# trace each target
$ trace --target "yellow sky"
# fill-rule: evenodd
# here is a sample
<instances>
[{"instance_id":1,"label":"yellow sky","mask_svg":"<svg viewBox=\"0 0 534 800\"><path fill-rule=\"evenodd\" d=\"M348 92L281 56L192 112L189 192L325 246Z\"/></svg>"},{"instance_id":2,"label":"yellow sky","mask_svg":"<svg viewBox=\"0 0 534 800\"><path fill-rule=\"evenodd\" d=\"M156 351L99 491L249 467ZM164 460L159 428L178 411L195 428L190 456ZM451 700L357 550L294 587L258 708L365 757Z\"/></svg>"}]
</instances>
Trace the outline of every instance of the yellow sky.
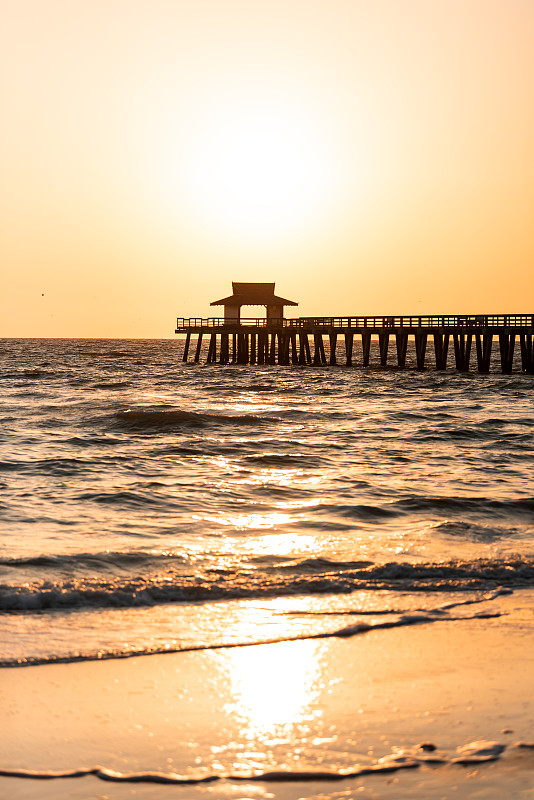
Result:
<instances>
[{"instance_id":1,"label":"yellow sky","mask_svg":"<svg viewBox=\"0 0 534 800\"><path fill-rule=\"evenodd\" d=\"M1 336L73 336L172 337L175 316L217 315L208 302L229 293L231 280L275 280L280 294L300 302L295 315L519 312L534 311L534 15L533 0L147 0L3 0L0 13L0 176Z\"/></svg>"}]
</instances>

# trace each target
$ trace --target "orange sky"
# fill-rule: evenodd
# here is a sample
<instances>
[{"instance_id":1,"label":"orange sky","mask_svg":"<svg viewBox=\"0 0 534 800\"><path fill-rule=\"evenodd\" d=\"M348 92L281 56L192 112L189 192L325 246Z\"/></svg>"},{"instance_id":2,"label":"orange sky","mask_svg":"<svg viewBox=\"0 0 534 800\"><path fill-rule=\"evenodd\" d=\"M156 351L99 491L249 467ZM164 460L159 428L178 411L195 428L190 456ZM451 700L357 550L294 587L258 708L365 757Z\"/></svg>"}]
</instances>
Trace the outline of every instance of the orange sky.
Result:
<instances>
[{"instance_id":1,"label":"orange sky","mask_svg":"<svg viewBox=\"0 0 534 800\"><path fill-rule=\"evenodd\" d=\"M534 312L534 2L528 0L157 0L3 0L0 13L0 164L1 336L173 337L175 316L215 315L208 302L229 293L231 280L275 280L279 294L300 301L295 315Z\"/></svg>"}]
</instances>

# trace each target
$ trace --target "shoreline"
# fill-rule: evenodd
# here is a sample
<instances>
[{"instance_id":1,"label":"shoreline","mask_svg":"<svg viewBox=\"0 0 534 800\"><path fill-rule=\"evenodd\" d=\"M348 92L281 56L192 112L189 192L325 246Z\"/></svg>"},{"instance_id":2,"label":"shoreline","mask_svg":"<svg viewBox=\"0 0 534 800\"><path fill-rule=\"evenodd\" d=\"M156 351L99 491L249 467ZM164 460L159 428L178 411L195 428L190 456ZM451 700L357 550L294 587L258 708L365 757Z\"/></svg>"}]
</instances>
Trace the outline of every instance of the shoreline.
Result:
<instances>
[{"instance_id":1,"label":"shoreline","mask_svg":"<svg viewBox=\"0 0 534 800\"><path fill-rule=\"evenodd\" d=\"M120 659L2 669L0 692L0 725L5 732L1 770L73 770L103 768L119 774L150 773L216 780L194 786L146 783L106 783L94 776L40 780L2 776L0 782L10 797L82 797L90 785L95 793L119 798L132 796L133 787L145 797L179 796L242 797L246 787L247 797L339 797L360 789L365 796L394 797L406 788L407 796L429 797L461 782L454 796L468 796L469 786L483 785L495 792L525 791L534 784L534 748L513 746L519 742L528 745L534 738L534 707L531 694L534 654L530 645L534 622L534 590L519 590L496 600L502 617L458 620L436 625L374 630L353 639L308 640ZM482 753L488 742L504 747L488 765L475 755L467 768L453 761L462 756L461 748L477 742ZM288 774L266 780L258 776L281 771ZM350 777L342 774L364 769L368 772ZM443 758L442 764L429 764L429 758ZM322 781L318 771L336 779ZM419 766L406 768L415 759Z\"/></svg>"}]
</instances>

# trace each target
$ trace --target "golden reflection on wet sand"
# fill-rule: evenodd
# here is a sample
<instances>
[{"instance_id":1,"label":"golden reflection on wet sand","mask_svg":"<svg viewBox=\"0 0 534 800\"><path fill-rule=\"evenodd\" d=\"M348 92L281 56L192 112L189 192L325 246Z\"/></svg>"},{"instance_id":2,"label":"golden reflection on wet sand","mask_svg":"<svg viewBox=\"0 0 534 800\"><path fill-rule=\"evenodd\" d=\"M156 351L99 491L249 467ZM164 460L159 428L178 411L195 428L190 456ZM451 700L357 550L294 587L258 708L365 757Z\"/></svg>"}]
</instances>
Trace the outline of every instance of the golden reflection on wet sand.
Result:
<instances>
[{"instance_id":1,"label":"golden reflection on wet sand","mask_svg":"<svg viewBox=\"0 0 534 800\"><path fill-rule=\"evenodd\" d=\"M321 656L323 643L309 640L301 642L299 648L289 648L283 643L274 648L262 647L239 648L226 654L233 700L228 710L235 714L241 723L241 735L246 739L259 745L274 744L276 740L292 741L292 730L298 729L300 739L305 729L322 713L317 702L324 684L322 674Z\"/></svg>"}]
</instances>

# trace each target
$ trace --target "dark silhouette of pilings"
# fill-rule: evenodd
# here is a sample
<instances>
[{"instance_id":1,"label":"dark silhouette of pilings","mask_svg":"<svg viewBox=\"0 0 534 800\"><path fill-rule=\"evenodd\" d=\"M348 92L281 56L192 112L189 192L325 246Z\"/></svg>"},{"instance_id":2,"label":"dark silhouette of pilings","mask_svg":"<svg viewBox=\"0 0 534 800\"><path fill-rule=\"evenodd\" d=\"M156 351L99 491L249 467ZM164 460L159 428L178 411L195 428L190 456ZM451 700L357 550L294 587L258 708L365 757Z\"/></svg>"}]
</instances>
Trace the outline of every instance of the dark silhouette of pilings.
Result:
<instances>
[{"instance_id":1,"label":"dark silhouette of pilings","mask_svg":"<svg viewBox=\"0 0 534 800\"><path fill-rule=\"evenodd\" d=\"M389 341L389 333L379 333L379 342L380 362L383 367L387 366L387 362Z\"/></svg>"},{"instance_id":2,"label":"dark silhouette of pilings","mask_svg":"<svg viewBox=\"0 0 534 800\"><path fill-rule=\"evenodd\" d=\"M362 333L362 347L363 365L364 367L369 366L370 360L370 355L371 333Z\"/></svg>"},{"instance_id":3,"label":"dark silhouette of pilings","mask_svg":"<svg viewBox=\"0 0 534 800\"><path fill-rule=\"evenodd\" d=\"M504 333L499 335L500 356L501 362L501 369L504 374L511 373L513 364L513 356L515 341L515 335L513 334Z\"/></svg>"},{"instance_id":4,"label":"dark silhouette of pilings","mask_svg":"<svg viewBox=\"0 0 534 800\"><path fill-rule=\"evenodd\" d=\"M203 335L201 331L198 336L196 349L195 352L194 360L197 364L199 362ZM185 356L185 351L184 354Z\"/></svg>"},{"instance_id":5,"label":"dark silhouette of pilings","mask_svg":"<svg viewBox=\"0 0 534 800\"><path fill-rule=\"evenodd\" d=\"M449 332L442 332L438 331L433 334L434 341L435 363L437 370L445 370L447 366L447 360L449 341Z\"/></svg>"},{"instance_id":6,"label":"dark silhouette of pilings","mask_svg":"<svg viewBox=\"0 0 534 800\"><path fill-rule=\"evenodd\" d=\"M459 371L469 371L469 366L472 340L472 334L457 333L453 333L454 348L456 365L456 369Z\"/></svg>"},{"instance_id":7,"label":"dark silhouette of pilings","mask_svg":"<svg viewBox=\"0 0 534 800\"><path fill-rule=\"evenodd\" d=\"M502 324L486 325L486 318L410 318L410 325L403 324L403 318L372 318L373 322L368 325L368 318L359 319L347 318L339 325L334 324L331 318L314 318L308 325L307 318L283 321L277 324L232 324L216 320L183 320L179 333L186 333L182 359L186 363L193 349L193 363L200 362L203 342L209 336L206 359L208 364L323 366L371 366L371 340L374 335L378 341L378 363L383 367L406 368L409 340L413 340L416 369L423 370L428 366L445 371L449 365L463 372L470 370L472 352L476 351L476 367L479 373L488 373L490 369L493 343L497 337L499 346L497 360L504 375L513 372L515 352L520 351L521 371L534 375L534 316L498 317ZM355 358L355 337L361 341L361 357ZM453 364L448 363L450 338L453 342ZM433 338L432 357L428 351L428 336ZM395 340L395 353L389 347L391 335ZM438 319L438 325L426 324L427 320ZM484 320L479 324L469 320Z\"/></svg>"},{"instance_id":8,"label":"dark silhouette of pilings","mask_svg":"<svg viewBox=\"0 0 534 800\"><path fill-rule=\"evenodd\" d=\"M183 355L183 361L187 363L188 354L191 338L191 334L189 331L186 336Z\"/></svg>"},{"instance_id":9,"label":"dark silhouette of pilings","mask_svg":"<svg viewBox=\"0 0 534 800\"><path fill-rule=\"evenodd\" d=\"M522 371L530 374L534 374L534 338L533 334L521 333L520 336L521 360L522 366Z\"/></svg>"},{"instance_id":10,"label":"dark silhouette of pilings","mask_svg":"<svg viewBox=\"0 0 534 800\"><path fill-rule=\"evenodd\" d=\"M345 342L346 366L352 366L352 357L353 349L354 333L345 333Z\"/></svg>"},{"instance_id":11,"label":"dark silhouette of pilings","mask_svg":"<svg viewBox=\"0 0 534 800\"><path fill-rule=\"evenodd\" d=\"M422 371L425 367L425 360L427 341L427 333L416 333L415 336L416 356L417 362L417 368Z\"/></svg>"},{"instance_id":12,"label":"dark silhouette of pilings","mask_svg":"<svg viewBox=\"0 0 534 800\"><path fill-rule=\"evenodd\" d=\"M490 369L490 362L493 338L493 335L475 333L478 370L481 373L489 373Z\"/></svg>"},{"instance_id":13,"label":"dark silhouette of pilings","mask_svg":"<svg viewBox=\"0 0 534 800\"><path fill-rule=\"evenodd\" d=\"M400 368L403 369L405 368L405 364L407 351L408 338L408 334L404 333L398 333L395 338L396 338L397 361Z\"/></svg>"}]
</instances>

